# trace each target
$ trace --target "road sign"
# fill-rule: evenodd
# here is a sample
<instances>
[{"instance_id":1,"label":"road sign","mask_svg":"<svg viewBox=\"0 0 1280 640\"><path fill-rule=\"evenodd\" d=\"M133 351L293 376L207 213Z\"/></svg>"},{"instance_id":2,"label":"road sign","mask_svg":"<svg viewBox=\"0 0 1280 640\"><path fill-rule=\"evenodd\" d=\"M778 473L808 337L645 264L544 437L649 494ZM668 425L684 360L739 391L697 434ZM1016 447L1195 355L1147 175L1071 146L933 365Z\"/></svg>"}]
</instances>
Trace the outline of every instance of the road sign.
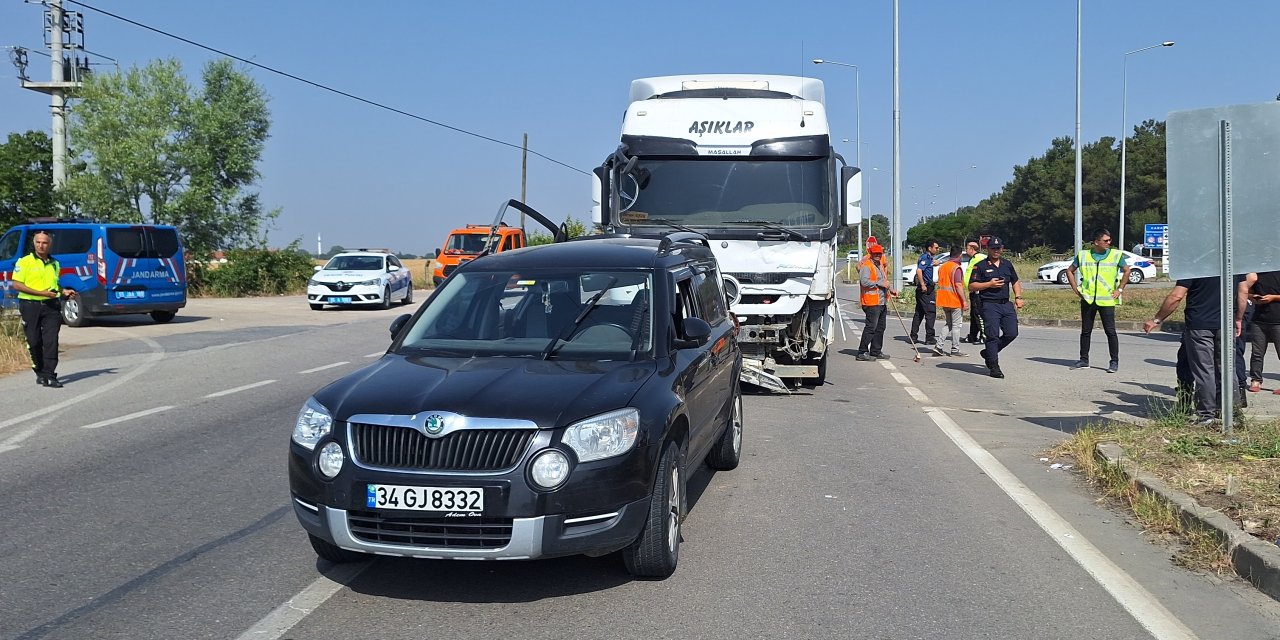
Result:
<instances>
[{"instance_id":1,"label":"road sign","mask_svg":"<svg viewBox=\"0 0 1280 640\"><path fill-rule=\"evenodd\" d=\"M1151 249L1163 249L1167 247L1168 233L1168 224L1146 224L1144 227L1144 248Z\"/></svg>"}]
</instances>

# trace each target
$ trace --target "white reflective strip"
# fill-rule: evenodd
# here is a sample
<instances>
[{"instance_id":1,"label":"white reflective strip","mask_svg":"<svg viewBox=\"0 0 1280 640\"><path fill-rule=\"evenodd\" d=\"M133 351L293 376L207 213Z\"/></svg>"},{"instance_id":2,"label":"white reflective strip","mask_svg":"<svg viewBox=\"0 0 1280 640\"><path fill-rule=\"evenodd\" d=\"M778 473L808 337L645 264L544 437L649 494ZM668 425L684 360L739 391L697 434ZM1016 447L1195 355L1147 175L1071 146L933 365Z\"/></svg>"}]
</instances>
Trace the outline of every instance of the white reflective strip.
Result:
<instances>
[{"instance_id":1,"label":"white reflective strip","mask_svg":"<svg viewBox=\"0 0 1280 640\"><path fill-rule=\"evenodd\" d=\"M595 516L567 519L564 522L565 525L578 524L578 523L602 520L606 520L618 516L617 512L604 514Z\"/></svg>"},{"instance_id":2,"label":"white reflective strip","mask_svg":"<svg viewBox=\"0 0 1280 640\"><path fill-rule=\"evenodd\" d=\"M115 424L133 419L147 416L159 413L174 408L173 406L163 406L137 412L87 425L84 425L80 428L87 429L94 429Z\"/></svg>"},{"instance_id":3,"label":"white reflective strip","mask_svg":"<svg viewBox=\"0 0 1280 640\"><path fill-rule=\"evenodd\" d=\"M305 370L298 372L300 374L307 374L342 366L350 363L347 361L343 361Z\"/></svg>"},{"instance_id":4,"label":"white reflective strip","mask_svg":"<svg viewBox=\"0 0 1280 640\"><path fill-rule=\"evenodd\" d=\"M251 389L271 384L276 382L276 380L266 380L258 382L206 395L204 398L212 398L224 396Z\"/></svg>"},{"instance_id":5,"label":"white reflective strip","mask_svg":"<svg viewBox=\"0 0 1280 640\"><path fill-rule=\"evenodd\" d=\"M1145 629L1158 640L1195 639L1195 634L1158 602L1154 596L1104 555L1081 534L1032 491L938 407L925 407L924 410L940 429L1043 530L1065 551Z\"/></svg>"}]
</instances>

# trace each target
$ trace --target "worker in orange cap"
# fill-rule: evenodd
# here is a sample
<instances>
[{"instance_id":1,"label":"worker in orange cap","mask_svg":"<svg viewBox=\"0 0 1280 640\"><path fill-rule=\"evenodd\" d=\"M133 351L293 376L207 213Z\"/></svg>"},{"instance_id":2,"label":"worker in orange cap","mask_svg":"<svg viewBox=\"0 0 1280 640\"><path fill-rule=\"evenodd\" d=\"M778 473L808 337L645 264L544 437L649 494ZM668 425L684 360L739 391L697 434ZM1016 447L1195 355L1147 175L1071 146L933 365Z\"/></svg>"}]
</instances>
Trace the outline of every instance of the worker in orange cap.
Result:
<instances>
[{"instance_id":1,"label":"worker in orange cap","mask_svg":"<svg viewBox=\"0 0 1280 640\"><path fill-rule=\"evenodd\" d=\"M866 323L856 358L859 362L890 358L883 351L883 340L887 319L887 300L897 296L898 292L889 286L890 281L883 247L871 236L867 243L867 255L859 266L860 303L866 317Z\"/></svg>"}]
</instances>

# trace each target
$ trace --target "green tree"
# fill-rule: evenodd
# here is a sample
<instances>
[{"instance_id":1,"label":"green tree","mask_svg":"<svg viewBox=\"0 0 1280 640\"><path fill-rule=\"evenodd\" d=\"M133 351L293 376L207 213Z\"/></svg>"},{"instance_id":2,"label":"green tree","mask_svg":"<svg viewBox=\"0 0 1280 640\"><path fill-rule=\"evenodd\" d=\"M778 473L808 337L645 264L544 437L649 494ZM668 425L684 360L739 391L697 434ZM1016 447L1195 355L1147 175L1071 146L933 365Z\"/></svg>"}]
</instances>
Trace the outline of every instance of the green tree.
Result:
<instances>
[{"instance_id":1,"label":"green tree","mask_svg":"<svg viewBox=\"0 0 1280 640\"><path fill-rule=\"evenodd\" d=\"M563 224L567 231L569 238L575 238L588 234L588 229L585 222L575 219L572 215L568 216ZM529 246L551 244L554 239L550 233L538 232L531 232L527 239Z\"/></svg>"},{"instance_id":2,"label":"green tree","mask_svg":"<svg viewBox=\"0 0 1280 640\"><path fill-rule=\"evenodd\" d=\"M321 257L331 257L338 254L346 251L346 248L340 245L332 245L328 252Z\"/></svg>"},{"instance_id":3,"label":"green tree","mask_svg":"<svg viewBox=\"0 0 1280 640\"><path fill-rule=\"evenodd\" d=\"M257 193L248 190L260 176L256 167L268 136L269 118L264 91L229 60L210 61L203 69L201 89L196 93L188 83L177 60L160 60L117 74L94 74L86 83L70 122L69 135L76 141L82 163L69 178L66 192L74 207L94 217L114 221L173 224L181 230L185 245L194 252L204 254L214 249L250 246L261 241L258 235L278 212L263 212Z\"/></svg>"},{"instance_id":4,"label":"green tree","mask_svg":"<svg viewBox=\"0 0 1280 640\"><path fill-rule=\"evenodd\" d=\"M30 217L53 215L54 199L52 181L52 142L48 135L40 131L29 131L25 133L9 133L6 143L0 144L0 229L5 229Z\"/></svg>"},{"instance_id":5,"label":"green tree","mask_svg":"<svg viewBox=\"0 0 1280 640\"><path fill-rule=\"evenodd\" d=\"M1126 243L1133 244L1142 238L1145 224L1164 223L1168 220L1166 145L1166 128L1164 122L1148 120L1135 127L1134 135L1126 142L1126 225L1125 233ZM1127 250L1131 247L1116 247Z\"/></svg>"}]
</instances>

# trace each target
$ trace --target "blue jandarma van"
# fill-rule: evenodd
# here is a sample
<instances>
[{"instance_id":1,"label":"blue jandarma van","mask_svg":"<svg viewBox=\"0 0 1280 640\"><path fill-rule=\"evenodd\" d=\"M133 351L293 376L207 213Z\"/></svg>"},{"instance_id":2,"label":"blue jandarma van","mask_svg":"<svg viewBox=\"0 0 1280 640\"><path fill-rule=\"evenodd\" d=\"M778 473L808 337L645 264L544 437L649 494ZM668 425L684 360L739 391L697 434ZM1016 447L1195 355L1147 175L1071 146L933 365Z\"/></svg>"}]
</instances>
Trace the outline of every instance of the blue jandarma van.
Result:
<instances>
[{"instance_id":1,"label":"blue jandarma van","mask_svg":"<svg viewBox=\"0 0 1280 640\"><path fill-rule=\"evenodd\" d=\"M10 284L15 261L33 251L32 235L42 230L52 235L51 252L61 265L60 286L77 290L79 296L62 301L63 322L71 326L81 326L94 316L122 314L149 313L155 322L169 322L186 303L187 282L183 247L176 227L162 225L103 223L82 220L34 219L29 223L12 227L0 239L0 289L5 307L16 306L16 291Z\"/></svg>"}]
</instances>

